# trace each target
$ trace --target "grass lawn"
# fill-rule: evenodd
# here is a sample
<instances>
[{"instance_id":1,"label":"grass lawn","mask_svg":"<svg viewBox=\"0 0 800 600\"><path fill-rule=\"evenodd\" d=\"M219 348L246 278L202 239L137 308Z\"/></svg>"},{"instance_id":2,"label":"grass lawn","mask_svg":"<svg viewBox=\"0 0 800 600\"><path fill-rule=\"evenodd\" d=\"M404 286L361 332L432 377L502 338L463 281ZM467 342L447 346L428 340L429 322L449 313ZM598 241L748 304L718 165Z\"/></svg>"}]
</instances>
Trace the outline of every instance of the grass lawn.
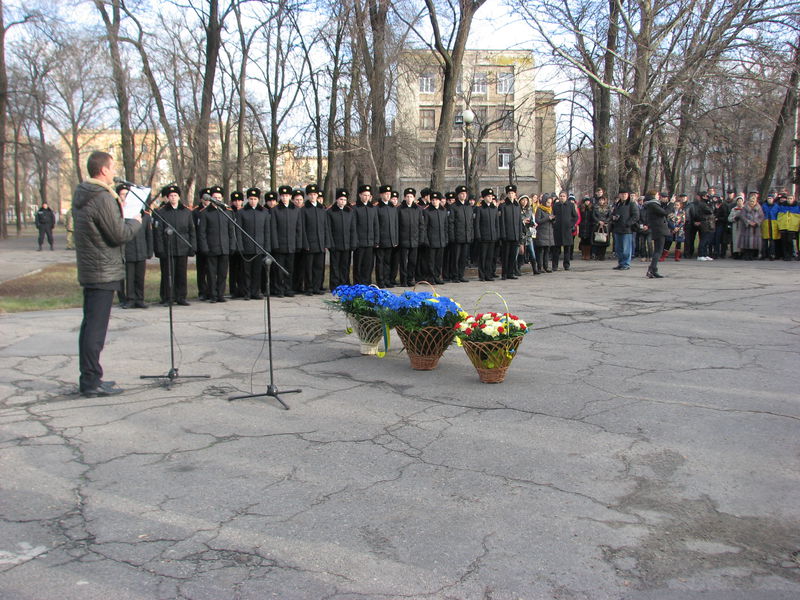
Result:
<instances>
[{"instance_id":1,"label":"grass lawn","mask_svg":"<svg viewBox=\"0 0 800 600\"><path fill-rule=\"evenodd\" d=\"M71 263L49 265L38 272L5 282L0 284L0 313L8 313L81 307L83 302L82 289L77 281L76 265ZM159 302L160 269L157 263L148 263L145 281L145 302ZM187 274L187 286L190 294L197 289L196 282L196 270L190 267Z\"/></svg>"}]
</instances>

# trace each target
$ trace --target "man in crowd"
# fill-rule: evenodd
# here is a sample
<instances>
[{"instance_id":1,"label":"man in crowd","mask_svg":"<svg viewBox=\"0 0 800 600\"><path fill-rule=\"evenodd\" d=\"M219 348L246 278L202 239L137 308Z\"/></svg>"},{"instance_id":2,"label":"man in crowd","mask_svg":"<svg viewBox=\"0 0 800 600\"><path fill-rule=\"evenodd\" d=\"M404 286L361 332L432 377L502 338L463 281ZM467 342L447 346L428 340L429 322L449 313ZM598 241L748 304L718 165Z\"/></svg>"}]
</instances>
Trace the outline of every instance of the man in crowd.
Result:
<instances>
[{"instance_id":1,"label":"man in crowd","mask_svg":"<svg viewBox=\"0 0 800 600\"><path fill-rule=\"evenodd\" d=\"M300 290L307 295L322 295L323 289L325 258L325 251L330 245L325 209L319 201L319 189L317 184L310 184L305 187L306 200L301 212L303 223L303 257Z\"/></svg>"},{"instance_id":2,"label":"man in crowd","mask_svg":"<svg viewBox=\"0 0 800 600\"><path fill-rule=\"evenodd\" d=\"M247 235L240 234L241 241L242 269L242 295L245 300L264 298L261 291L262 273L264 266L264 251L271 252L272 248L272 219L269 210L260 205L261 190L257 188L249 188L246 193L247 197L247 204L235 214L237 221Z\"/></svg>"},{"instance_id":3,"label":"man in crowd","mask_svg":"<svg viewBox=\"0 0 800 600\"><path fill-rule=\"evenodd\" d=\"M639 211L637 202L631 199L630 194L627 189L621 188L618 193L618 198L612 210L612 232L614 236L614 249L617 255L618 263L613 270L629 270L633 251L633 236L639 221Z\"/></svg>"},{"instance_id":4,"label":"man in crowd","mask_svg":"<svg viewBox=\"0 0 800 600\"><path fill-rule=\"evenodd\" d=\"M154 221L154 247L156 255L159 259L161 271L160 297L162 306L166 306L174 300L177 305L188 306L187 295L187 271L188 257L194 256L197 248L196 233L192 213L181 201L181 189L175 184L162 188L161 195L166 197L167 203L158 210L158 215Z\"/></svg>"},{"instance_id":5,"label":"man in crowd","mask_svg":"<svg viewBox=\"0 0 800 600\"><path fill-rule=\"evenodd\" d=\"M423 211L415 202L416 192L415 188L405 188L403 201L397 210L399 235L399 264L400 286L413 287L415 283L415 279L417 270L418 250L421 244L425 243L425 225Z\"/></svg>"},{"instance_id":6,"label":"man in crowd","mask_svg":"<svg viewBox=\"0 0 800 600\"><path fill-rule=\"evenodd\" d=\"M574 199L570 199L566 191L561 191L556 202L552 208L554 217L553 226L554 245L552 249L552 270L557 272L560 253L563 249L563 267L566 272L570 270L574 242L573 231L578 220L578 211Z\"/></svg>"},{"instance_id":7,"label":"man in crowd","mask_svg":"<svg viewBox=\"0 0 800 600\"><path fill-rule=\"evenodd\" d=\"M355 211L348 203L348 190L339 187L336 191L335 204L326 211L327 224L330 235L330 285L331 291L341 285L349 285L349 275L352 251L358 248L358 242Z\"/></svg>"},{"instance_id":8,"label":"man in crowd","mask_svg":"<svg viewBox=\"0 0 800 600\"><path fill-rule=\"evenodd\" d=\"M292 188L288 186L280 186L278 190L279 201L271 213L273 219L275 223L275 232L276 236L273 242L275 260L287 271L288 275L278 269L274 276L276 297L291 297L295 295L292 288L295 254L302 249L303 232L300 211L292 201Z\"/></svg>"},{"instance_id":9,"label":"man in crowd","mask_svg":"<svg viewBox=\"0 0 800 600\"><path fill-rule=\"evenodd\" d=\"M502 279L517 279L517 255L522 235L522 226L521 211L517 197L517 185L506 185L505 190L506 198L499 208L499 225L500 253L502 269Z\"/></svg>"},{"instance_id":10,"label":"man in crowd","mask_svg":"<svg viewBox=\"0 0 800 600\"><path fill-rule=\"evenodd\" d=\"M212 203L205 209L200 219L197 233L198 249L206 255L208 267L208 283L209 303L226 302L225 291L227 284L229 257L236 248L236 237L234 233L234 217L229 214L230 210L219 205L223 202L223 191L221 186L213 186L210 190L212 199Z\"/></svg>"},{"instance_id":11,"label":"man in crowd","mask_svg":"<svg viewBox=\"0 0 800 600\"><path fill-rule=\"evenodd\" d=\"M53 231L55 224L55 216L53 212L49 207L47 202L43 201L40 208L37 210L34 221L39 233L38 238L38 251L42 251L43 242L45 237L47 238L51 251L54 251L53 236Z\"/></svg>"},{"instance_id":12,"label":"man in crowd","mask_svg":"<svg viewBox=\"0 0 800 600\"><path fill-rule=\"evenodd\" d=\"M144 292L146 268L146 261L153 256L154 250L150 211L142 210L140 216L141 226L133 237L125 246L125 275L121 305L122 308L137 308L144 309L148 307L144 300ZM130 187L126 184L121 184L116 187L116 191L120 199L120 203L124 207ZM126 222L133 222L135 219L126 219ZM138 203L138 200L132 200Z\"/></svg>"},{"instance_id":13,"label":"man in crowd","mask_svg":"<svg viewBox=\"0 0 800 600\"><path fill-rule=\"evenodd\" d=\"M386 288L394 287L395 283L391 278L391 267L392 253L399 243L399 233L397 209L391 202L392 185L382 185L379 189L379 201L375 209L377 216L377 231L375 269L376 280L379 287Z\"/></svg>"},{"instance_id":14,"label":"man in crowd","mask_svg":"<svg viewBox=\"0 0 800 600\"><path fill-rule=\"evenodd\" d=\"M444 265L447 270L446 279L453 282L467 282L465 275L466 264L469 257L469 247L475 236L475 231L473 223L474 208L467 203L467 187L459 184L455 189L456 197L448 206L449 215L448 234L449 243L448 248L449 265Z\"/></svg>"},{"instance_id":15,"label":"man in crowd","mask_svg":"<svg viewBox=\"0 0 800 600\"><path fill-rule=\"evenodd\" d=\"M353 208L358 244L353 253L353 284L370 285L372 280L372 272L374 264L374 250L378 242L378 228L377 213L371 204L372 194L372 186L368 184L361 184L358 189L358 198Z\"/></svg>"}]
</instances>

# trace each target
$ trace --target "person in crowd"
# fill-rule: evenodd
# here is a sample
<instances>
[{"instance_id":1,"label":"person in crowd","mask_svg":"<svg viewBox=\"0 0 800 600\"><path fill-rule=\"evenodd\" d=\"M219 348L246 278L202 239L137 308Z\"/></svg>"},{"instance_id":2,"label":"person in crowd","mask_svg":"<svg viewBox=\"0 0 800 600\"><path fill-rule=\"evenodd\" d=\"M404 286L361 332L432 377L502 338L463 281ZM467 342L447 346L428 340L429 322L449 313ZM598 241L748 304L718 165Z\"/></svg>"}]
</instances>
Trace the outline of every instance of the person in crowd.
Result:
<instances>
[{"instance_id":1,"label":"person in crowd","mask_svg":"<svg viewBox=\"0 0 800 600\"><path fill-rule=\"evenodd\" d=\"M49 207L47 202L43 201L40 207L35 214L34 223L38 231L38 251L42 251L43 243L46 236L51 251L54 251L53 230L55 226L55 216L53 212Z\"/></svg>"},{"instance_id":2,"label":"person in crowd","mask_svg":"<svg viewBox=\"0 0 800 600\"><path fill-rule=\"evenodd\" d=\"M100 355L104 346L114 295L120 288L125 273L123 246L136 235L141 226L138 218L126 222L119 199L112 186L115 174L115 164L112 156L106 152L95 151L90 154L86 165L89 178L78 184L72 199L72 205L75 222L76 260L78 281L83 289L83 319L81 324L78 343L79 351L79 394L90 398L115 395L123 392L112 381L102 381L103 369L100 363Z\"/></svg>"},{"instance_id":3,"label":"person in crowd","mask_svg":"<svg viewBox=\"0 0 800 600\"><path fill-rule=\"evenodd\" d=\"M145 309L149 307L145 302L145 287L146 261L154 255L154 245L150 211L142 210L139 217L141 225L132 239L125 244L125 275L122 298L120 306L125 309L130 308ZM124 207L129 188L128 184L119 184L115 190L120 199L120 203ZM136 219L125 219L129 223L134 223Z\"/></svg>"},{"instance_id":4,"label":"person in crowd","mask_svg":"<svg viewBox=\"0 0 800 600\"><path fill-rule=\"evenodd\" d=\"M280 297L294 297L292 286L295 261L295 254L302 249L303 234L302 221L299 208L292 201L292 186L279 186L278 193L279 201L271 213L274 224L275 237L273 240L274 258L286 270L288 274L278 268L275 274L275 296Z\"/></svg>"},{"instance_id":5,"label":"person in crowd","mask_svg":"<svg viewBox=\"0 0 800 600\"><path fill-rule=\"evenodd\" d=\"M699 261L713 261L713 257L711 257L713 238L715 229L715 217L711 199L708 192L701 192L699 200L695 203L694 214L694 228L700 232L700 242L697 259Z\"/></svg>"},{"instance_id":6,"label":"person in crowd","mask_svg":"<svg viewBox=\"0 0 800 600\"><path fill-rule=\"evenodd\" d=\"M397 284L391 278L391 263L393 249L399 245L399 227L397 209L391 202L392 185L381 185L379 189L379 201L374 209L377 215L377 235L375 253L375 274L377 285L383 288L392 288Z\"/></svg>"},{"instance_id":7,"label":"person in crowd","mask_svg":"<svg viewBox=\"0 0 800 600\"><path fill-rule=\"evenodd\" d=\"M552 207L552 198L549 194L545 194L537 209L534 211L537 234L534 243L536 250L536 262L539 272L552 273L551 262L551 255L554 246L553 223L555 219Z\"/></svg>"},{"instance_id":8,"label":"person in crowd","mask_svg":"<svg viewBox=\"0 0 800 600\"><path fill-rule=\"evenodd\" d=\"M637 202L631 198L627 189L621 188L618 193L618 198L612 210L612 232L614 236L614 247L619 263L613 268L617 270L629 270L633 251L633 237L639 222L639 208Z\"/></svg>"},{"instance_id":9,"label":"person in crowd","mask_svg":"<svg viewBox=\"0 0 800 600\"><path fill-rule=\"evenodd\" d=\"M372 273L374 265L374 249L378 241L378 228L377 213L371 204L372 196L372 186L368 184L363 184L358 187L358 198L353 208L356 226L358 246L353 253L353 284L371 285Z\"/></svg>"},{"instance_id":10,"label":"person in crowd","mask_svg":"<svg viewBox=\"0 0 800 600\"><path fill-rule=\"evenodd\" d=\"M578 226L579 238L579 248L581 252L583 260L590 260L594 258L592 250L592 241L593 227L592 216L594 205L591 197L586 196L582 199L579 211L580 222Z\"/></svg>"},{"instance_id":11,"label":"person in crowd","mask_svg":"<svg viewBox=\"0 0 800 600\"><path fill-rule=\"evenodd\" d=\"M196 231L191 211L181 202L181 189L175 184L164 187L161 191L161 196L166 198L166 202L157 212L158 216L154 218L154 249L160 263L161 272L160 295L161 305L166 306L173 301L180 306L188 306L187 293L187 272L188 258L195 255L197 247Z\"/></svg>"},{"instance_id":12,"label":"person in crowd","mask_svg":"<svg viewBox=\"0 0 800 600\"><path fill-rule=\"evenodd\" d=\"M560 254L563 249L563 267L565 271L570 271L573 246L573 230L578 221L578 211L574 201L570 200L566 191L561 191L556 203L552 205L553 225L553 238L554 244L551 249L552 271L557 271Z\"/></svg>"},{"instance_id":13,"label":"person in crowd","mask_svg":"<svg viewBox=\"0 0 800 600\"><path fill-rule=\"evenodd\" d=\"M404 191L403 201L397 209L399 240L399 274L401 286L414 287L417 270L418 252L420 246L426 242L425 238L426 232L423 210L416 204L416 189L407 187Z\"/></svg>"},{"instance_id":14,"label":"person in crowd","mask_svg":"<svg viewBox=\"0 0 800 600\"><path fill-rule=\"evenodd\" d=\"M605 195L601 195L597 199L592 211L591 215L592 239L592 255L599 261L604 261L606 257L606 252L611 240L612 209L608 204L608 199Z\"/></svg>"},{"instance_id":15,"label":"person in crowd","mask_svg":"<svg viewBox=\"0 0 800 600\"><path fill-rule=\"evenodd\" d=\"M66 250L75 250L74 239L74 222L73 211L71 207L65 214L64 223L66 231L66 244L65 246Z\"/></svg>"},{"instance_id":16,"label":"person in crowd","mask_svg":"<svg viewBox=\"0 0 800 600\"><path fill-rule=\"evenodd\" d=\"M762 205L762 209L764 217L761 225L762 249L761 260L774 260L781 257L781 237L777 219L779 206L775 201L774 195L770 194Z\"/></svg>"},{"instance_id":17,"label":"person in crowd","mask_svg":"<svg viewBox=\"0 0 800 600\"><path fill-rule=\"evenodd\" d=\"M635 229L635 245L634 256L638 256L641 262L649 262L652 255L652 242L649 230L640 223ZM645 196L640 196L637 200L640 215L643 220L644 217L643 211L645 200Z\"/></svg>"},{"instance_id":18,"label":"person in crowd","mask_svg":"<svg viewBox=\"0 0 800 600\"><path fill-rule=\"evenodd\" d=\"M742 259L739 243L739 236L743 227L743 225L741 221L737 219L737 216L744 207L744 197L739 194L735 198L733 206L728 214L728 219L731 226L731 245L732 257L737 260Z\"/></svg>"},{"instance_id":19,"label":"person in crowd","mask_svg":"<svg viewBox=\"0 0 800 600\"><path fill-rule=\"evenodd\" d=\"M644 211L644 226L649 233L653 244L650 263L646 276L649 278L662 278L658 271L658 263L663 251L666 237L670 234L667 217L669 211L668 197L658 196L655 191L648 191L645 196Z\"/></svg>"},{"instance_id":20,"label":"person in crowd","mask_svg":"<svg viewBox=\"0 0 800 600\"><path fill-rule=\"evenodd\" d=\"M208 270L208 302L213 303L217 302L222 303L226 302L225 294L229 262L229 257L236 249L236 240L234 222L234 218L229 209L223 208L217 203L223 203L223 190L221 186L212 186L210 190L213 202L204 210L199 221L199 226L197 232L198 250L206 255Z\"/></svg>"},{"instance_id":21,"label":"person in crowd","mask_svg":"<svg viewBox=\"0 0 800 600\"><path fill-rule=\"evenodd\" d=\"M448 242L449 265L445 266L447 272L445 281L466 282L465 272L470 250L470 245L473 241L475 231L473 222L476 209L467 202L468 192L466 186L460 185L456 188L456 198L447 205L448 211Z\"/></svg>"},{"instance_id":22,"label":"person in crowd","mask_svg":"<svg viewBox=\"0 0 800 600\"><path fill-rule=\"evenodd\" d=\"M228 285L231 299L249 299L249 292L244 280L244 269L243 256L241 252L242 244L241 234L237 228L234 228L235 243L234 245L235 249L229 257L229 278ZM245 196L240 190L236 190L230 193L230 207L233 218L238 222L237 216L244 206Z\"/></svg>"},{"instance_id":23,"label":"person in crowd","mask_svg":"<svg viewBox=\"0 0 800 600\"><path fill-rule=\"evenodd\" d=\"M210 300L208 265L207 255L198 247L195 259L196 277L196 282L198 290L198 298L201 302ZM211 203L211 188L204 188L198 191L199 196L198 203L191 214L195 230L199 230L200 222L203 215Z\"/></svg>"},{"instance_id":24,"label":"person in crowd","mask_svg":"<svg viewBox=\"0 0 800 600\"><path fill-rule=\"evenodd\" d=\"M517 279L517 257L519 246L522 240L521 210L517 196L517 185L506 185L505 190L506 197L499 207L499 243L501 266L501 275L503 279Z\"/></svg>"},{"instance_id":25,"label":"person in crowd","mask_svg":"<svg viewBox=\"0 0 800 600\"><path fill-rule=\"evenodd\" d=\"M686 213L683 201L679 198L674 204L673 210L669 212L667 219L671 234L666 240L665 251L668 255L672 243L675 243L674 261L680 261L682 256L682 245L685 240L685 235Z\"/></svg>"},{"instance_id":26,"label":"person in crowd","mask_svg":"<svg viewBox=\"0 0 800 600\"><path fill-rule=\"evenodd\" d=\"M441 194L436 191L429 191L430 205L424 212L425 222L425 239L427 243L428 265L429 272L425 275L431 283L440 284L444 283L443 275L444 265L444 251L448 244L448 211L442 204Z\"/></svg>"},{"instance_id":27,"label":"person in crowd","mask_svg":"<svg viewBox=\"0 0 800 600\"><path fill-rule=\"evenodd\" d=\"M537 275L541 273L536 262L536 254L534 242L537 234L534 210L530 196L522 195L519 200L523 230L523 248L522 255L523 259L531 265L532 275ZM537 204L536 208L538 208L538 197Z\"/></svg>"},{"instance_id":28,"label":"person in crowd","mask_svg":"<svg viewBox=\"0 0 800 600\"><path fill-rule=\"evenodd\" d=\"M696 243L699 232L695 224L697 222L696 215L696 208L700 197L697 193L691 201L686 194L679 196L679 200L683 201L685 213L685 224L684 231L685 237L684 250L685 248L684 256L687 258L692 258L697 247Z\"/></svg>"},{"instance_id":29,"label":"person in crowd","mask_svg":"<svg viewBox=\"0 0 800 600\"><path fill-rule=\"evenodd\" d=\"M478 269L479 279L483 281L494 281L496 265L495 258L495 248L500 236L499 217L499 211L494 202L494 192L490 187L481 191L481 203L475 215L474 230L474 239L480 243L480 253Z\"/></svg>"},{"instance_id":30,"label":"person in crowd","mask_svg":"<svg viewBox=\"0 0 800 600\"><path fill-rule=\"evenodd\" d=\"M355 209L351 208L348 202L349 191L340 187L336 192L335 203L326 212L327 222L330 239L329 251L330 255L330 289L332 290L341 285L349 285L350 275L351 253L359 247L358 240Z\"/></svg>"},{"instance_id":31,"label":"person in crowd","mask_svg":"<svg viewBox=\"0 0 800 600\"><path fill-rule=\"evenodd\" d=\"M240 252L242 259L242 281L240 290L244 300L257 299L263 299L262 286L262 273L265 268L265 251L271 253L274 234L272 217L270 211L260 204L261 192L259 188L251 187L246 192L247 202L244 207L236 212L236 221L245 233L239 235L240 243Z\"/></svg>"},{"instance_id":32,"label":"person in crowd","mask_svg":"<svg viewBox=\"0 0 800 600\"><path fill-rule=\"evenodd\" d=\"M781 236L781 249L783 260L788 261L798 257L797 250L797 244L798 230L800 230L800 208L797 204L794 195L781 194L778 205L779 205L777 213L778 228Z\"/></svg>"},{"instance_id":33,"label":"person in crowd","mask_svg":"<svg viewBox=\"0 0 800 600\"><path fill-rule=\"evenodd\" d=\"M764 214L762 209L758 202L758 195L751 192L746 203L742 209L736 213L735 219L740 223L738 245L741 253L744 260L756 260L761 243L760 226L764 219Z\"/></svg>"},{"instance_id":34,"label":"person in crowd","mask_svg":"<svg viewBox=\"0 0 800 600\"><path fill-rule=\"evenodd\" d=\"M301 210L301 214L303 222L303 242L304 260L302 264L302 269L300 290L307 295L322 295L324 288L325 250L330 247L330 237L326 212L319 199L319 188L317 184L310 184L305 187L306 200Z\"/></svg>"}]
</instances>

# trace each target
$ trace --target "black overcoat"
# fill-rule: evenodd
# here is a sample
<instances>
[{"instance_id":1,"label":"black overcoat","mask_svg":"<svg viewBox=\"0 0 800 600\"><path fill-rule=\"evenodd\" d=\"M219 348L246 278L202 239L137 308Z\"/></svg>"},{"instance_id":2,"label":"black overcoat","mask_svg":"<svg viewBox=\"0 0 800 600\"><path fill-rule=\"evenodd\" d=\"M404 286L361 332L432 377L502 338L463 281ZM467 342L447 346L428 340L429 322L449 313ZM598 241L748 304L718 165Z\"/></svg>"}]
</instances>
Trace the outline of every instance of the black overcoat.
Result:
<instances>
[{"instance_id":1,"label":"black overcoat","mask_svg":"<svg viewBox=\"0 0 800 600\"><path fill-rule=\"evenodd\" d=\"M356 215L354 210L346 204L342 209L334 204L326 211L326 215L330 240L330 249L338 251L346 251L353 250L359 246L356 224Z\"/></svg>"},{"instance_id":2,"label":"black overcoat","mask_svg":"<svg viewBox=\"0 0 800 600\"><path fill-rule=\"evenodd\" d=\"M421 245L425 245L426 234L423 210L418 206L414 204L410 206L404 202L397 208L399 236L399 246L405 248L417 248Z\"/></svg>"}]
</instances>

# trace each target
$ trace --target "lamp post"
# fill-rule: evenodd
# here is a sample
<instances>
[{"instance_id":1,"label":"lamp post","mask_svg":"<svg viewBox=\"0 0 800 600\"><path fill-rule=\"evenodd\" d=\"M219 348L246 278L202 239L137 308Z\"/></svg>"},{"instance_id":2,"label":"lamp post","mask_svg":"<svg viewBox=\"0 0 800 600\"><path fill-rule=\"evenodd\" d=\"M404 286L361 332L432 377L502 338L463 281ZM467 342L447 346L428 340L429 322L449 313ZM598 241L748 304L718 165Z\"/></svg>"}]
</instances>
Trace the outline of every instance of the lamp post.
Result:
<instances>
[{"instance_id":1,"label":"lamp post","mask_svg":"<svg viewBox=\"0 0 800 600\"><path fill-rule=\"evenodd\" d=\"M471 180L470 157L471 131L471 125L475 118L475 114L468 106L462 113L462 118L465 125L465 137L464 160L464 166L468 199L471 195Z\"/></svg>"}]
</instances>

